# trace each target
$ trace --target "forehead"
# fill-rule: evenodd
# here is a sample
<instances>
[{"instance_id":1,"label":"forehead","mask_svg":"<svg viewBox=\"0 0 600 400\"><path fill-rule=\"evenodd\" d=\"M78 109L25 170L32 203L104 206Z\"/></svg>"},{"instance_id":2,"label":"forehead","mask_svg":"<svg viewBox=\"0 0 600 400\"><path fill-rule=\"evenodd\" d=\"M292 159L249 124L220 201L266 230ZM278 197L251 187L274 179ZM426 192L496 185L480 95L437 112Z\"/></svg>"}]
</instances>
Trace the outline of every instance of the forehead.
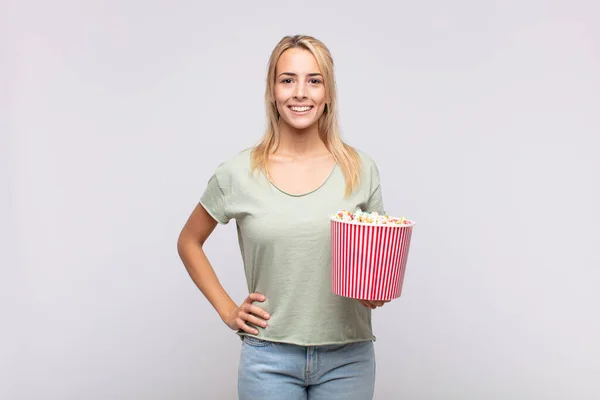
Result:
<instances>
[{"instance_id":1,"label":"forehead","mask_svg":"<svg viewBox=\"0 0 600 400\"><path fill-rule=\"evenodd\" d=\"M307 73L321 73L316 60L310 51L298 48L294 48L284 51L281 55L276 66L276 74L282 72Z\"/></svg>"}]
</instances>

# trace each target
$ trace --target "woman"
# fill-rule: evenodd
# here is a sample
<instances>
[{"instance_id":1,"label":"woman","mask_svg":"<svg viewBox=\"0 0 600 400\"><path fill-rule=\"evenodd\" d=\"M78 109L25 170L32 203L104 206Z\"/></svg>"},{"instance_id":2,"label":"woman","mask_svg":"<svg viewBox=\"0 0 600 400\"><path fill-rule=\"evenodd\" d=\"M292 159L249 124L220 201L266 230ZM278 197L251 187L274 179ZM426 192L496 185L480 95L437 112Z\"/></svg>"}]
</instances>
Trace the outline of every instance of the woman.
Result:
<instances>
[{"instance_id":1,"label":"woman","mask_svg":"<svg viewBox=\"0 0 600 400\"><path fill-rule=\"evenodd\" d=\"M239 399L268 400L324 399L365 400L373 397L375 374L374 338L371 326L371 309L384 305L383 301L356 300L335 295L331 291L329 215L341 209L384 212L377 165L365 154L343 143L339 135L333 61L327 47L314 37L298 36L284 37L273 50L269 63L265 96L269 125L263 139L256 147L241 152L220 165L210 179L205 191L182 231L178 241L179 254L192 279L228 327L236 331L243 341L238 376ZM223 289L201 247L218 223L226 224L233 217L236 221L249 295L239 307Z\"/></svg>"}]
</instances>

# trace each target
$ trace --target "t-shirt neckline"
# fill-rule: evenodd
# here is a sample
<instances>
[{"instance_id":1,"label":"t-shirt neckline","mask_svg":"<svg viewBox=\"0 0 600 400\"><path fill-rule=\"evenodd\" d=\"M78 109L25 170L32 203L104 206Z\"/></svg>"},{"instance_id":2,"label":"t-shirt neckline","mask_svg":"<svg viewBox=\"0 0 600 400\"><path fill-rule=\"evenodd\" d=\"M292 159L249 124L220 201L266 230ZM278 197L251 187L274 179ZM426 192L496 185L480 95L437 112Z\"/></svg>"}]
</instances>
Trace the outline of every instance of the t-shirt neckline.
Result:
<instances>
[{"instance_id":1,"label":"t-shirt neckline","mask_svg":"<svg viewBox=\"0 0 600 400\"><path fill-rule=\"evenodd\" d=\"M329 181L333 175L338 166L337 162L336 162L327 177L319 186L314 189L304 193L299 194L295 194L287 192L278 187L274 182L265 175L265 177L271 186L278 190L280 192L288 196L293 197L303 197L307 196L316 192L325 186Z\"/></svg>"}]
</instances>

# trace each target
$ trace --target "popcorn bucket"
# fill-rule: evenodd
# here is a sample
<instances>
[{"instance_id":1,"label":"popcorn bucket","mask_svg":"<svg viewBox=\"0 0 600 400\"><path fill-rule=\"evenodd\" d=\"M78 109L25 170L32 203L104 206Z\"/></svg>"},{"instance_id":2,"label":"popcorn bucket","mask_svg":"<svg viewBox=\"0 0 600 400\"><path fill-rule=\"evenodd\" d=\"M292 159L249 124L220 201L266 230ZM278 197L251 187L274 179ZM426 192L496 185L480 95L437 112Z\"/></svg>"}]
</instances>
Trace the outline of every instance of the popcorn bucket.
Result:
<instances>
[{"instance_id":1,"label":"popcorn bucket","mask_svg":"<svg viewBox=\"0 0 600 400\"><path fill-rule=\"evenodd\" d=\"M410 243L414 222L401 225L384 225L366 224L350 221L340 221L331 216L332 289L335 294L346 297L369 300L389 300L400 297L409 250Z\"/></svg>"}]
</instances>

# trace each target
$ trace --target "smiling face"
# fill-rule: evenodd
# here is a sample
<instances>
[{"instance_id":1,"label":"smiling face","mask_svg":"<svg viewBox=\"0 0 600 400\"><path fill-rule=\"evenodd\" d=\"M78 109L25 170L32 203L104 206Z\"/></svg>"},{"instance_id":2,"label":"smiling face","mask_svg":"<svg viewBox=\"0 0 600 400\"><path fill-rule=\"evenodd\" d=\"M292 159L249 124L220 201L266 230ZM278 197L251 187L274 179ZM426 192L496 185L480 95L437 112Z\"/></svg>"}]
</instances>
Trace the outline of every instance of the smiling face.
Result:
<instances>
[{"instance_id":1,"label":"smiling face","mask_svg":"<svg viewBox=\"0 0 600 400\"><path fill-rule=\"evenodd\" d=\"M326 102L326 95L324 80L315 58L310 51L299 48L291 48L282 53L275 68L274 96L282 125L286 124L298 130L302 130L311 127L316 124L323 113Z\"/></svg>"}]
</instances>

